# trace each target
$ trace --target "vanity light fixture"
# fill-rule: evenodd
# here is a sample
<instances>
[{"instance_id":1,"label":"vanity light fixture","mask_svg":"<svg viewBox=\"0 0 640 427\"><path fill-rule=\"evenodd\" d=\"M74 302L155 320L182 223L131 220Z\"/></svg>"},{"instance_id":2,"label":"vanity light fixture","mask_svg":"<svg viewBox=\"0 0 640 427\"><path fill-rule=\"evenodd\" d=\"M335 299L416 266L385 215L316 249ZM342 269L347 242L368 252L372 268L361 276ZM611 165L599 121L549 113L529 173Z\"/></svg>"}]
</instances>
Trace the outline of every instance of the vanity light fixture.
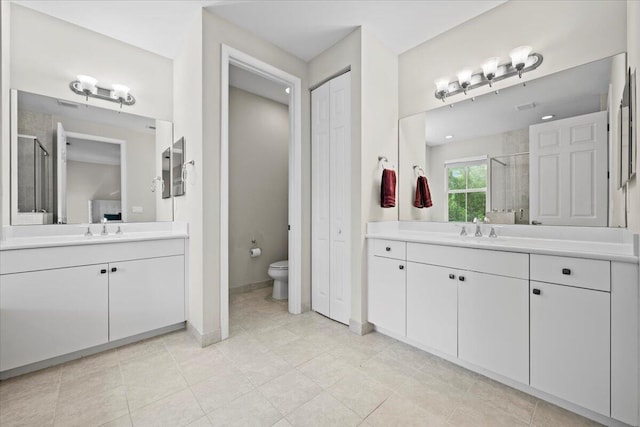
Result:
<instances>
[{"instance_id":1,"label":"vanity light fixture","mask_svg":"<svg viewBox=\"0 0 640 427\"><path fill-rule=\"evenodd\" d=\"M98 80L90 76L82 75L78 75L77 80L73 81L69 84L70 89L75 93L86 97L86 101L90 97L113 102L119 103L121 107L124 105L131 105L135 104L135 98L130 93L129 87L121 84L113 84L111 90L101 87L97 85Z\"/></svg>"},{"instance_id":2,"label":"vanity light fixture","mask_svg":"<svg viewBox=\"0 0 640 427\"><path fill-rule=\"evenodd\" d=\"M447 135L446 134L445 139L449 140L453 138L453 135Z\"/></svg>"},{"instance_id":3,"label":"vanity light fixture","mask_svg":"<svg viewBox=\"0 0 640 427\"><path fill-rule=\"evenodd\" d=\"M549 120L555 117L555 115L546 115L541 117L542 120Z\"/></svg>"},{"instance_id":4,"label":"vanity light fixture","mask_svg":"<svg viewBox=\"0 0 640 427\"><path fill-rule=\"evenodd\" d=\"M474 73L471 69L467 69L457 72L457 81L450 81L448 77L443 77L435 80L436 89L435 93L435 97L445 102L446 98L462 93L467 94L470 90L487 85L491 87L493 83L515 76L522 77L523 73L533 70L539 67L543 61L543 55L533 52L531 46L521 46L510 51L511 62L500 64L500 57L495 57L489 58L481 65L482 71Z\"/></svg>"}]
</instances>

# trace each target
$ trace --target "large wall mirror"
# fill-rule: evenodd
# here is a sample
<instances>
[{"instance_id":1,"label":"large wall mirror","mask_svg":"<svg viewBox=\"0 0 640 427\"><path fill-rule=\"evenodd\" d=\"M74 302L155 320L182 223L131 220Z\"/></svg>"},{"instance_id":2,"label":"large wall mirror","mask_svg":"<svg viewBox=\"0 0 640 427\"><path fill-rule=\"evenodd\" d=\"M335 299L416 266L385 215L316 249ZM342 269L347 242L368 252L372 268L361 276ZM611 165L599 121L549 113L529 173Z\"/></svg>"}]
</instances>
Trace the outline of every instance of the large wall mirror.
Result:
<instances>
[{"instance_id":1,"label":"large wall mirror","mask_svg":"<svg viewBox=\"0 0 640 427\"><path fill-rule=\"evenodd\" d=\"M399 149L400 167L399 190L399 220L414 220L465 222L486 218L493 223L598 226L608 226L610 181L610 156L619 159L621 149L618 125L607 128L609 123L619 123L620 105L625 84L626 54L617 55L476 97L471 94L448 100L442 107L400 119ZM418 173L427 176L433 203L431 208L417 208L413 204Z\"/></svg>"},{"instance_id":2,"label":"large wall mirror","mask_svg":"<svg viewBox=\"0 0 640 427\"><path fill-rule=\"evenodd\" d=\"M12 148L11 225L171 221L173 217L173 202L164 195L163 188L171 189L170 176L165 176L165 150L170 149L173 138L173 125L169 122L16 90L12 94Z\"/></svg>"}]
</instances>

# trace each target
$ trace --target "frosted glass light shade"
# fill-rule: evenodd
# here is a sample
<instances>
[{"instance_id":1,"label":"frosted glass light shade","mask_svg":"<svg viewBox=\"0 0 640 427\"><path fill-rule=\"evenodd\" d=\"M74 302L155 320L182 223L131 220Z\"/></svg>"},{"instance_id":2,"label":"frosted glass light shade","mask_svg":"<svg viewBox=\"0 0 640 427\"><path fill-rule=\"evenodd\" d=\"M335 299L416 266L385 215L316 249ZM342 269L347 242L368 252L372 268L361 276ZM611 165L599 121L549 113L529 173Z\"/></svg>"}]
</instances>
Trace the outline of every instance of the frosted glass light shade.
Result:
<instances>
[{"instance_id":1,"label":"frosted glass light shade","mask_svg":"<svg viewBox=\"0 0 640 427\"><path fill-rule=\"evenodd\" d=\"M483 63L482 68L484 74L487 79L493 79L496 75L499 63L500 58L498 57L493 57L488 59Z\"/></svg>"},{"instance_id":2,"label":"frosted glass light shade","mask_svg":"<svg viewBox=\"0 0 640 427\"><path fill-rule=\"evenodd\" d=\"M443 77L436 80L435 81L436 88L437 92L446 92L448 91L449 79L445 77Z\"/></svg>"},{"instance_id":3,"label":"frosted glass light shade","mask_svg":"<svg viewBox=\"0 0 640 427\"><path fill-rule=\"evenodd\" d=\"M112 86L113 92L113 96L117 99L127 99L130 91L130 88L124 85L120 84L113 84Z\"/></svg>"},{"instance_id":4,"label":"frosted glass light shade","mask_svg":"<svg viewBox=\"0 0 640 427\"><path fill-rule=\"evenodd\" d=\"M88 91L92 93L96 93L97 87L96 88L97 83L97 79L94 78L90 76L84 75L79 75L78 74L77 79L80 83L80 89L83 91Z\"/></svg>"},{"instance_id":5,"label":"frosted glass light shade","mask_svg":"<svg viewBox=\"0 0 640 427\"><path fill-rule=\"evenodd\" d=\"M511 61L514 68L522 68L526 63L528 57L532 51L532 46L521 46L514 49L510 52Z\"/></svg>"},{"instance_id":6,"label":"frosted glass light shade","mask_svg":"<svg viewBox=\"0 0 640 427\"><path fill-rule=\"evenodd\" d=\"M466 69L461 71L457 74L459 85L464 86L470 84L470 82L472 74L472 70L470 69Z\"/></svg>"}]
</instances>

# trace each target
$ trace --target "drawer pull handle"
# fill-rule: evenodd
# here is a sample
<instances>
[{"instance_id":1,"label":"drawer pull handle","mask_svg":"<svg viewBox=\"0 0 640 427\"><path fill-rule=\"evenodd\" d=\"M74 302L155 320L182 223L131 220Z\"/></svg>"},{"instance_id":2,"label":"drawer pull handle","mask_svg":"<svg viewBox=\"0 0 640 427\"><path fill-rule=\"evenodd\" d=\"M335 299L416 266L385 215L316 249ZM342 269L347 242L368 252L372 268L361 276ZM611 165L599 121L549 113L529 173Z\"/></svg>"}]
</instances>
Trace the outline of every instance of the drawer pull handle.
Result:
<instances>
[{"instance_id":1,"label":"drawer pull handle","mask_svg":"<svg viewBox=\"0 0 640 427\"><path fill-rule=\"evenodd\" d=\"M458 280L464 282L465 280L465 276L459 276Z\"/></svg>"},{"instance_id":2,"label":"drawer pull handle","mask_svg":"<svg viewBox=\"0 0 640 427\"><path fill-rule=\"evenodd\" d=\"M451 280L455 279L455 275L453 274L449 274L449 279L453 279Z\"/></svg>"},{"instance_id":3,"label":"drawer pull handle","mask_svg":"<svg viewBox=\"0 0 640 427\"><path fill-rule=\"evenodd\" d=\"M399 269L402 270L404 269L404 265L399 265Z\"/></svg>"},{"instance_id":4,"label":"drawer pull handle","mask_svg":"<svg viewBox=\"0 0 640 427\"><path fill-rule=\"evenodd\" d=\"M111 272L116 272L117 270L117 268L116 267L112 267L111 270Z\"/></svg>"},{"instance_id":5,"label":"drawer pull handle","mask_svg":"<svg viewBox=\"0 0 640 427\"><path fill-rule=\"evenodd\" d=\"M541 290L540 289L534 288L532 292L533 292L534 295L539 295L541 294Z\"/></svg>"},{"instance_id":6,"label":"drawer pull handle","mask_svg":"<svg viewBox=\"0 0 640 427\"><path fill-rule=\"evenodd\" d=\"M106 274L107 272L107 270L105 269L101 269L100 272L100 274Z\"/></svg>"},{"instance_id":7,"label":"drawer pull handle","mask_svg":"<svg viewBox=\"0 0 640 427\"><path fill-rule=\"evenodd\" d=\"M386 251L389 252L391 251L391 248L390 247L386 247Z\"/></svg>"},{"instance_id":8,"label":"drawer pull handle","mask_svg":"<svg viewBox=\"0 0 640 427\"><path fill-rule=\"evenodd\" d=\"M571 270L567 268L563 268L562 270L562 274L565 275L571 275Z\"/></svg>"}]
</instances>

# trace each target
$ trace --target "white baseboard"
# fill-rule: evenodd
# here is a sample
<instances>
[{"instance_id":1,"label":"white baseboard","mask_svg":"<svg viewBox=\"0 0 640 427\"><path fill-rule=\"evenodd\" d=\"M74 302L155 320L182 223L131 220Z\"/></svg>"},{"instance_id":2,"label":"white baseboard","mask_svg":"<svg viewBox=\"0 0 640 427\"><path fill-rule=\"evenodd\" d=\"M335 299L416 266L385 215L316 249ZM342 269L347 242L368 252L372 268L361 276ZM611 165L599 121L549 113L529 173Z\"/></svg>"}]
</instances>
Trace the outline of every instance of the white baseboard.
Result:
<instances>
[{"instance_id":1,"label":"white baseboard","mask_svg":"<svg viewBox=\"0 0 640 427\"><path fill-rule=\"evenodd\" d=\"M349 319L349 329L353 332L359 335L365 335L373 331L373 324L366 322L364 324L357 321L353 319Z\"/></svg>"},{"instance_id":2,"label":"white baseboard","mask_svg":"<svg viewBox=\"0 0 640 427\"><path fill-rule=\"evenodd\" d=\"M209 333L203 334L189 322L187 322L187 329L196 339L201 346L202 347L206 347L210 345L221 341L221 330L219 329Z\"/></svg>"}]
</instances>

